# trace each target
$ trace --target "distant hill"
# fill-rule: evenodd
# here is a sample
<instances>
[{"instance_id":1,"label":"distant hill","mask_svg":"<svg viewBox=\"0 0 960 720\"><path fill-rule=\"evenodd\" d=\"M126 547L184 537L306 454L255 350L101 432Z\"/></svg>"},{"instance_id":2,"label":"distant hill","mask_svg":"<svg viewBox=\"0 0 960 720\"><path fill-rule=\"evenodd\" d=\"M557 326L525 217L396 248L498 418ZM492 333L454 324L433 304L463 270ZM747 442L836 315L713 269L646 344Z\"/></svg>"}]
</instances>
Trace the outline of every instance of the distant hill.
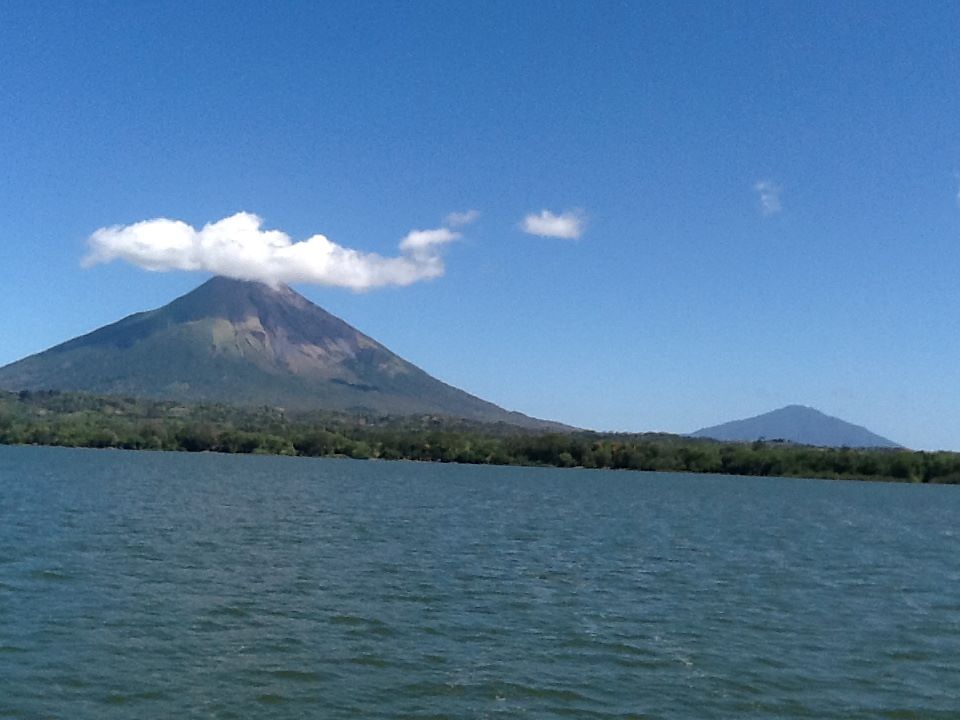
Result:
<instances>
[{"instance_id":1,"label":"distant hill","mask_svg":"<svg viewBox=\"0 0 960 720\"><path fill-rule=\"evenodd\" d=\"M510 412L438 380L284 285L276 288L260 283L214 277L193 291L156 310L134 314L118 322L0 368L0 388L8 390L56 390L197 402L276 406L298 409L375 412L403 415L432 413L484 422L500 422L541 429L561 429L565 426Z\"/></svg>"},{"instance_id":2,"label":"distant hill","mask_svg":"<svg viewBox=\"0 0 960 720\"><path fill-rule=\"evenodd\" d=\"M882 447L895 448L901 446L864 428L825 414L813 408L799 405L791 405L770 412L746 419L729 422L695 431L692 436L726 441L746 441L783 439L794 443L830 447Z\"/></svg>"}]
</instances>

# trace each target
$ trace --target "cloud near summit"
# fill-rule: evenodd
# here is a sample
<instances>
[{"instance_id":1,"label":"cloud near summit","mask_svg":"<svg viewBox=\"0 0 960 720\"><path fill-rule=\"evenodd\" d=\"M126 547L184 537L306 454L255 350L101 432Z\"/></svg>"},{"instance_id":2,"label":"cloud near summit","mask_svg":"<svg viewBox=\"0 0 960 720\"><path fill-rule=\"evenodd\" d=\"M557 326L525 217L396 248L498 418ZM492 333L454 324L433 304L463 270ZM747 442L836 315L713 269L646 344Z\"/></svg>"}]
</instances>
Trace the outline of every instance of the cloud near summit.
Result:
<instances>
[{"instance_id":1,"label":"cloud near summit","mask_svg":"<svg viewBox=\"0 0 960 720\"><path fill-rule=\"evenodd\" d=\"M88 240L89 252L82 262L86 267L119 259L151 271L204 271L235 278L270 283L304 283L347 288L358 291L391 286L404 286L443 275L444 267L441 251L446 244L461 237L460 233L446 227L411 231L399 242L399 255L388 257L340 246L319 233L301 241L294 241L283 231L263 229L263 220L255 214L241 212L196 229L183 221L159 218L122 226L105 227L94 232Z\"/></svg>"}]
</instances>

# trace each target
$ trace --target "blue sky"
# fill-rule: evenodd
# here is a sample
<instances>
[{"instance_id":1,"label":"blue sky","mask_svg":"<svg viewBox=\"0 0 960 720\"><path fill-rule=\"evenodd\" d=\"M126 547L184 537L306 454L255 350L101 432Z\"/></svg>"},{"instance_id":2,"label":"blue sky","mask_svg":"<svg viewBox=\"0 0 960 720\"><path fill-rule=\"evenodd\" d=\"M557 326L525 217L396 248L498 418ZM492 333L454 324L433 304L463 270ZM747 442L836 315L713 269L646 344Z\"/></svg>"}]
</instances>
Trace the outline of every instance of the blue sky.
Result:
<instances>
[{"instance_id":1,"label":"blue sky","mask_svg":"<svg viewBox=\"0 0 960 720\"><path fill-rule=\"evenodd\" d=\"M0 365L135 312L162 304L202 282L210 272L148 272L122 260L80 267L95 230L163 217L200 227L244 211L299 242L320 233L342 247L393 258L409 231L441 228L448 213L477 209L481 216L436 250L444 275L363 292L299 282L296 289L438 377L511 409L597 429L686 431L794 403L812 405L915 448L960 448L960 6L955 3L477 3L7 3L0 4L0 242L4 291L0 295ZM578 211L583 231L577 239L524 233L526 215Z\"/></svg>"}]
</instances>

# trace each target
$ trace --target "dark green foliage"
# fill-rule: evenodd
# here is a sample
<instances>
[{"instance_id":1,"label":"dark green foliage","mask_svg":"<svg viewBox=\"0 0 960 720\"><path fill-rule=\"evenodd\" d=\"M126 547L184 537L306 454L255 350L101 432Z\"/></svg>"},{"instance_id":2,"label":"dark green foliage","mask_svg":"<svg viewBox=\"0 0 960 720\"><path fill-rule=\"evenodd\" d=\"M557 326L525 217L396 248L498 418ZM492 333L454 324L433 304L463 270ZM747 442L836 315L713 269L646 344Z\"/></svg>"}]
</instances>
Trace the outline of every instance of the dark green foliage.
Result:
<instances>
[{"instance_id":1,"label":"dark green foliage","mask_svg":"<svg viewBox=\"0 0 960 720\"><path fill-rule=\"evenodd\" d=\"M80 447L167 450L413 460L479 464L522 465L716 473L746 475L890 480L930 483L960 483L960 453L876 449L824 448L777 442L727 443L663 434L604 434L587 432L543 433L503 423L487 424L432 415L398 416L320 412L292 412L273 407L239 408L223 405L184 405L170 402L43 391L0 394L0 443L56 445Z\"/></svg>"}]
</instances>

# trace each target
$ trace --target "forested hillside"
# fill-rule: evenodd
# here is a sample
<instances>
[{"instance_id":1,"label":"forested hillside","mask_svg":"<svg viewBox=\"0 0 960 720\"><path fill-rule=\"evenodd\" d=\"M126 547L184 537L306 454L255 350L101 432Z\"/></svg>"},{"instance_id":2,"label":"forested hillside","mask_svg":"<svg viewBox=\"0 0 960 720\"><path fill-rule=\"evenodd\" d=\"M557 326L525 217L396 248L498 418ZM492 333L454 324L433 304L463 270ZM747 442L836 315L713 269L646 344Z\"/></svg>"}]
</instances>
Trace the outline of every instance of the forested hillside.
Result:
<instances>
[{"instance_id":1,"label":"forested hillside","mask_svg":"<svg viewBox=\"0 0 960 720\"><path fill-rule=\"evenodd\" d=\"M0 394L0 443L180 451L203 451L448 462L715 473L749 475L890 480L931 483L960 483L960 454L889 449L858 450L814 447L772 442L725 443L665 434L609 434L589 432L544 433L503 423L486 424L431 415L393 417L388 415L294 412L268 406L246 409L222 405L187 405L170 402L104 397L50 391Z\"/></svg>"}]
</instances>

